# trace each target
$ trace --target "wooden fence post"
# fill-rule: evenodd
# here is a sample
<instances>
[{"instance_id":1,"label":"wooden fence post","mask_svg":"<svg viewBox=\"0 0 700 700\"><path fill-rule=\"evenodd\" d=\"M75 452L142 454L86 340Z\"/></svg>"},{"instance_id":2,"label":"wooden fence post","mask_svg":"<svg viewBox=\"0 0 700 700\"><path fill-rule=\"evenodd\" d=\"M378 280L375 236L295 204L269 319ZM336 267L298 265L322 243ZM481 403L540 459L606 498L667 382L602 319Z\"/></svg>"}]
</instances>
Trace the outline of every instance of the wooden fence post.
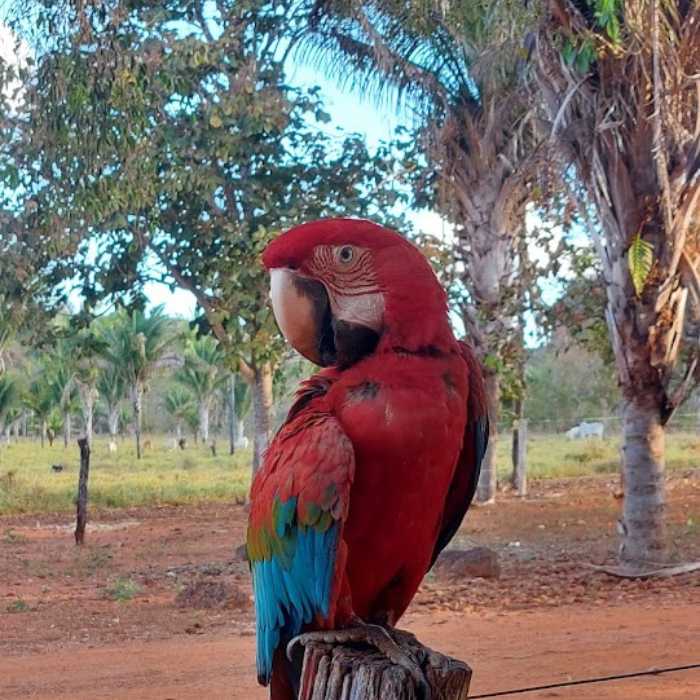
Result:
<instances>
[{"instance_id":1,"label":"wooden fence post","mask_svg":"<svg viewBox=\"0 0 700 700\"><path fill-rule=\"evenodd\" d=\"M518 420L518 430L517 453L515 476L515 483L514 485L517 490L518 496L523 497L527 496L527 445L528 423L527 419L522 418Z\"/></svg>"},{"instance_id":2,"label":"wooden fence post","mask_svg":"<svg viewBox=\"0 0 700 700\"><path fill-rule=\"evenodd\" d=\"M76 545L82 545L84 542L84 537L87 518L88 483L90 459L90 449L87 437L83 437L78 440L78 444L80 449L80 466L78 492L76 504L76 520L75 539Z\"/></svg>"},{"instance_id":3,"label":"wooden fence post","mask_svg":"<svg viewBox=\"0 0 700 700\"><path fill-rule=\"evenodd\" d=\"M421 692L411 675L402 667L394 664L378 651L340 644L314 643L305 645L299 700L396 700L422 700ZM414 636L406 632L393 630L392 635L402 649L419 664L431 689L432 700L467 700L472 672L466 663L441 654L421 645Z\"/></svg>"}]
</instances>

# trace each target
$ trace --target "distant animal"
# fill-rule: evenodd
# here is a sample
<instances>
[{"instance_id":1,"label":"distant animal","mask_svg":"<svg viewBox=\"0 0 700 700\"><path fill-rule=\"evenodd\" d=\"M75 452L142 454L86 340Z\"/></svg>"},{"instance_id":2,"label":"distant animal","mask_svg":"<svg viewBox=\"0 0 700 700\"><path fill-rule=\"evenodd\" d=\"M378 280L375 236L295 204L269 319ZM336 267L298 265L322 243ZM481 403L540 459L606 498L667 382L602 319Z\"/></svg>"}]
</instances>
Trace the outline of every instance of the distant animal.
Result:
<instances>
[{"instance_id":1,"label":"distant animal","mask_svg":"<svg viewBox=\"0 0 700 700\"><path fill-rule=\"evenodd\" d=\"M110 440L108 445L109 453L113 454L117 452L117 444L114 440Z\"/></svg>"},{"instance_id":2,"label":"distant animal","mask_svg":"<svg viewBox=\"0 0 700 700\"><path fill-rule=\"evenodd\" d=\"M582 422L582 423L570 429L565 433L566 437L570 440L595 437L602 440L604 436L604 424L601 422Z\"/></svg>"},{"instance_id":3,"label":"distant animal","mask_svg":"<svg viewBox=\"0 0 700 700\"><path fill-rule=\"evenodd\" d=\"M63 471L64 469L64 465L60 464L55 464L51 465L53 472L58 473Z\"/></svg>"},{"instance_id":4,"label":"distant animal","mask_svg":"<svg viewBox=\"0 0 700 700\"><path fill-rule=\"evenodd\" d=\"M287 659L286 645L313 641L367 642L393 660L400 659L419 684L426 686L420 668L394 643L390 632L410 603L423 578L458 529L473 496L489 436L482 372L470 348L454 338L445 293L422 252L401 235L365 220L329 219L294 227L271 242L263 254L263 262L270 271L272 310L285 338L303 356L324 368L302 383L286 419L269 448L253 482L247 542L257 617L257 666L259 683L271 685L271 700L291 700L298 696L300 665Z\"/></svg>"},{"instance_id":5,"label":"distant animal","mask_svg":"<svg viewBox=\"0 0 700 700\"><path fill-rule=\"evenodd\" d=\"M148 439L143 442L143 449L145 450L149 449L148 450L152 449L152 444L150 439Z\"/></svg>"},{"instance_id":6,"label":"distant animal","mask_svg":"<svg viewBox=\"0 0 700 700\"><path fill-rule=\"evenodd\" d=\"M181 450L185 450L186 448L187 442L186 438L183 437L178 440L178 446Z\"/></svg>"}]
</instances>

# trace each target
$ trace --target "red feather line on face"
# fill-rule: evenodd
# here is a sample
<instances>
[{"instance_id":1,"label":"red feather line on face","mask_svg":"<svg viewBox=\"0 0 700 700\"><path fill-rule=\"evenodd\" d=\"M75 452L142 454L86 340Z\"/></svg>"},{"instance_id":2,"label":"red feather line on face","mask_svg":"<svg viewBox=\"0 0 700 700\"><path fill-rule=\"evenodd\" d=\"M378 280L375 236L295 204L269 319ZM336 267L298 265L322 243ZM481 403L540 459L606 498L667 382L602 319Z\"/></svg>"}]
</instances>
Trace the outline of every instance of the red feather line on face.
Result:
<instances>
[{"instance_id":1,"label":"red feather line on face","mask_svg":"<svg viewBox=\"0 0 700 700\"><path fill-rule=\"evenodd\" d=\"M309 266L310 271L321 279L334 294L349 297L380 292L377 278L372 266L372 255L369 250L354 248L355 256L349 263L342 263L337 260L335 247L330 246L317 246L314 250Z\"/></svg>"}]
</instances>

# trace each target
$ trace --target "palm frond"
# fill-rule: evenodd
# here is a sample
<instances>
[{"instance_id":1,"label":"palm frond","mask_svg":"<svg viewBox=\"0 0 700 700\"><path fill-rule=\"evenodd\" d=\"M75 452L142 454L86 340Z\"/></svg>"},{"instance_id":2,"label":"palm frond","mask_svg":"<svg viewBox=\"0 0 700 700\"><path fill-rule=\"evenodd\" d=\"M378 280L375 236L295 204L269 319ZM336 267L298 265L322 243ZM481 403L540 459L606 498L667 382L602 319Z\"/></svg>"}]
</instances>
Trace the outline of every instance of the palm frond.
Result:
<instances>
[{"instance_id":1,"label":"palm frond","mask_svg":"<svg viewBox=\"0 0 700 700\"><path fill-rule=\"evenodd\" d=\"M469 61L463 46L434 14L427 22L425 17L419 19L409 6L388 2L363 3L352 0L348 2L317 2L311 12L310 31L300 38L296 51L297 58L315 66L337 80L342 86L352 88L378 102L394 102L418 114L445 112L450 106L460 104L478 110L479 97L476 85L469 74Z\"/></svg>"}]
</instances>

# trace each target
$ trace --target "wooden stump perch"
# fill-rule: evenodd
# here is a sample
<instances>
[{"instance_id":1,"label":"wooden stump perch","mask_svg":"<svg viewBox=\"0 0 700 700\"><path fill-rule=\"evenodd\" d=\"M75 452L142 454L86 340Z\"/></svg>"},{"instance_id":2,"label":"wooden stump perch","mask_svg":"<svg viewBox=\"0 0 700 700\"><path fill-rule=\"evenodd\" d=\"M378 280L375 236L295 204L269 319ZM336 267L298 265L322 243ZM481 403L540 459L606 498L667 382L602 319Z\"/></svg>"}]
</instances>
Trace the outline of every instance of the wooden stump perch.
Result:
<instances>
[{"instance_id":1,"label":"wooden stump perch","mask_svg":"<svg viewBox=\"0 0 700 700\"><path fill-rule=\"evenodd\" d=\"M378 651L357 645L310 643L305 649L299 700L421 700L420 692L410 674L403 668L394 664ZM421 645L414 636L406 632L395 630L392 634L403 650L418 662L432 691L432 700L467 700L472 671L466 663L443 655Z\"/></svg>"}]
</instances>

